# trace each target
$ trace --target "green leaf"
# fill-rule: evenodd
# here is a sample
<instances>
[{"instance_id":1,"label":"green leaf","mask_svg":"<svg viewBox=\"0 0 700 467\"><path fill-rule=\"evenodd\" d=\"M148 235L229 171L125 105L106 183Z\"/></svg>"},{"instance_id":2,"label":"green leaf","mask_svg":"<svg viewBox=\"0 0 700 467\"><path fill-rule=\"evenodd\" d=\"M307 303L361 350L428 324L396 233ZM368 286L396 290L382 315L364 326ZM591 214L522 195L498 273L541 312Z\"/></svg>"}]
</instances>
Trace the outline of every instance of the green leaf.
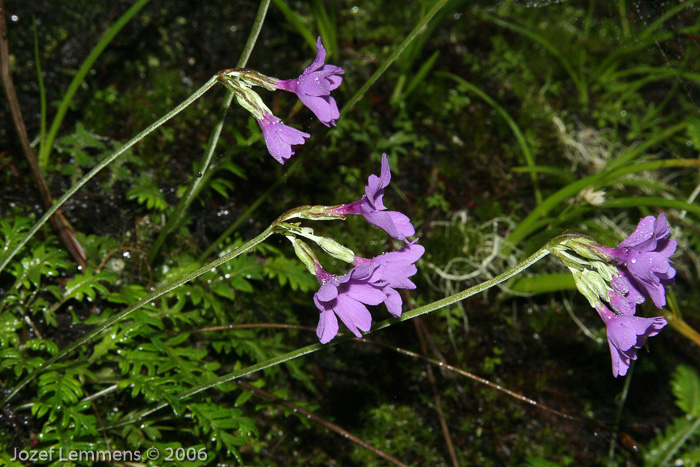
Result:
<instances>
[{"instance_id":1,"label":"green leaf","mask_svg":"<svg viewBox=\"0 0 700 467\"><path fill-rule=\"evenodd\" d=\"M265 273L271 278L277 278L281 286L285 286L288 283L293 290L299 290L306 292L313 290L318 286L316 280L299 261L289 259L282 256L268 259L265 265Z\"/></svg>"},{"instance_id":2,"label":"green leaf","mask_svg":"<svg viewBox=\"0 0 700 467\"><path fill-rule=\"evenodd\" d=\"M58 351L58 347L56 343L50 340L44 339L30 339L25 344L26 348L34 351L45 352L51 355L55 355Z\"/></svg>"},{"instance_id":3,"label":"green leaf","mask_svg":"<svg viewBox=\"0 0 700 467\"><path fill-rule=\"evenodd\" d=\"M140 184L134 187L127 192L127 199L132 200L136 199L139 204L145 204L148 209L154 209L162 211L168 208L168 204L164 197L163 193L146 177L142 177Z\"/></svg>"},{"instance_id":4,"label":"green leaf","mask_svg":"<svg viewBox=\"0 0 700 467\"><path fill-rule=\"evenodd\" d=\"M109 271L103 270L98 275L94 275L93 270L89 267L83 274L77 275L66 283L66 288L64 297L64 301L74 298L81 302L86 295L90 301L95 299L98 291L105 295L109 293L108 289L99 281L107 282L112 284L117 280L117 275Z\"/></svg>"},{"instance_id":5,"label":"green leaf","mask_svg":"<svg viewBox=\"0 0 700 467\"><path fill-rule=\"evenodd\" d=\"M225 446L227 452L239 457L237 447L245 445L246 443L245 439L252 434L258 435L257 429L254 424L253 420L243 415L241 411L237 409L224 407L210 403L197 403L187 405L193 417L196 422L195 431L198 435L203 434L208 435L218 450Z\"/></svg>"},{"instance_id":6,"label":"green leaf","mask_svg":"<svg viewBox=\"0 0 700 467\"><path fill-rule=\"evenodd\" d=\"M649 449L645 454L645 465L656 466L668 465L668 461L672 459L678 450L684 443L698 428L698 420L692 420L684 417L680 417L675 419L673 423L667 427L664 433L660 435L650 444Z\"/></svg>"},{"instance_id":7,"label":"green leaf","mask_svg":"<svg viewBox=\"0 0 700 467\"><path fill-rule=\"evenodd\" d=\"M32 249L31 257L24 257L21 261L13 263L9 271L15 276L18 286L23 286L27 288L33 287L40 287L42 276L58 276L58 269L67 269L69 265L65 251L60 249L54 248L46 243L42 243Z\"/></svg>"},{"instance_id":8,"label":"green leaf","mask_svg":"<svg viewBox=\"0 0 700 467\"><path fill-rule=\"evenodd\" d=\"M674 372L672 380L672 389L673 393L676 398L676 403L681 410L694 417L700 417L700 377L697 372L689 366L683 365L679 365Z\"/></svg>"}]
</instances>

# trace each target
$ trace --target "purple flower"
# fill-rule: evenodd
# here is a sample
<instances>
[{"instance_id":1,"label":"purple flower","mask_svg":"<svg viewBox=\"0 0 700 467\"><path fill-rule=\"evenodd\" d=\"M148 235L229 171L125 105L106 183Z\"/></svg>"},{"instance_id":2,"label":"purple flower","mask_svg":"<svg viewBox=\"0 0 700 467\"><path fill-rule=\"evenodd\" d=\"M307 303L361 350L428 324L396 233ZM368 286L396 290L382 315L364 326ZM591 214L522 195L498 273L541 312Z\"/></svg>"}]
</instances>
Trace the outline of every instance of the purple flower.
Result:
<instances>
[{"instance_id":1,"label":"purple flower","mask_svg":"<svg viewBox=\"0 0 700 467\"><path fill-rule=\"evenodd\" d=\"M399 288L410 289L416 289L415 284L407 278L417 273L417 269L414 263L425 253L425 248L414 241L400 250L383 254L371 259L357 257L353 263L357 266L375 264L381 265L375 271L371 278L374 285L380 288L386 296L384 303L391 315L395 317L401 316L402 310L402 297L395 289Z\"/></svg>"},{"instance_id":2,"label":"purple flower","mask_svg":"<svg viewBox=\"0 0 700 467\"><path fill-rule=\"evenodd\" d=\"M615 248L599 247L605 254L617 261L621 275L613 280L613 286L620 292L626 294L628 301L632 303L640 303L649 296L658 308L665 306L666 302L664 286L673 284L676 271L671 265L670 257L675 253L677 246L677 241L669 239L670 229L665 216L662 212L658 217L648 216L640 220L635 231Z\"/></svg>"},{"instance_id":3,"label":"purple flower","mask_svg":"<svg viewBox=\"0 0 700 467\"><path fill-rule=\"evenodd\" d=\"M370 175L368 179L368 184L365 190L365 195L359 200L332 210L335 213L343 215L348 214L362 214L368 222L384 230L392 237L407 242L406 236L411 236L415 234L415 230L409 218L405 215L399 212L393 211L387 211L382 200L384 193L384 188L388 186L391 179L391 173L386 154L382 155L382 164L380 176Z\"/></svg>"},{"instance_id":4,"label":"purple flower","mask_svg":"<svg viewBox=\"0 0 700 467\"><path fill-rule=\"evenodd\" d=\"M596 309L606 326L608 340L612 361L612 371L614 377L626 375L631 361L637 359L635 349L640 348L644 345L646 338L657 335L667 323L664 317L645 318L628 315L617 315L601 303Z\"/></svg>"},{"instance_id":5,"label":"purple flower","mask_svg":"<svg viewBox=\"0 0 700 467\"><path fill-rule=\"evenodd\" d=\"M414 289L416 285L407 278L418 272L414 264L423 254L425 249L414 242L400 250L380 255L371 259L356 257L354 263L355 267L346 275L340 276L329 274L317 264L316 275L322 286L314 296L314 301L321 313L317 329L317 335L321 343L327 343L337 335L339 327L337 317L358 337L362 336L359 331L369 332L372 321L371 314L365 305L378 305L384 302L390 314L396 317L400 316L402 311L402 300L396 288Z\"/></svg>"},{"instance_id":6,"label":"purple flower","mask_svg":"<svg viewBox=\"0 0 700 467\"><path fill-rule=\"evenodd\" d=\"M358 337L362 337L360 330L366 332L370 330L372 319L371 314L365 305L378 305L386 299L386 295L370 281L374 272L380 267L379 263L371 265L355 267L349 273L342 276L331 275L318 266L317 271L317 277L322 284L320 289L314 296L314 301L321 313L317 329L317 335L321 343L325 344L337 335L339 327L337 318L339 317L349 330Z\"/></svg>"},{"instance_id":7,"label":"purple flower","mask_svg":"<svg viewBox=\"0 0 700 467\"><path fill-rule=\"evenodd\" d=\"M304 144L305 138L309 138L310 135L296 129L283 124L281 120L270 113L264 113L263 118L257 121L262 130L263 134L269 152L279 163L284 164L294 153L291 146Z\"/></svg>"},{"instance_id":8,"label":"purple flower","mask_svg":"<svg viewBox=\"0 0 700 467\"><path fill-rule=\"evenodd\" d=\"M342 68L332 65L324 65L326 53L319 36L317 43L317 55L314 61L297 79L285 80L279 80L276 84L277 88L291 92L296 93L299 98L318 118L325 126L335 125L335 121L340 115L336 102L330 95L331 91L339 87L342 81L340 75L345 73Z\"/></svg>"}]
</instances>

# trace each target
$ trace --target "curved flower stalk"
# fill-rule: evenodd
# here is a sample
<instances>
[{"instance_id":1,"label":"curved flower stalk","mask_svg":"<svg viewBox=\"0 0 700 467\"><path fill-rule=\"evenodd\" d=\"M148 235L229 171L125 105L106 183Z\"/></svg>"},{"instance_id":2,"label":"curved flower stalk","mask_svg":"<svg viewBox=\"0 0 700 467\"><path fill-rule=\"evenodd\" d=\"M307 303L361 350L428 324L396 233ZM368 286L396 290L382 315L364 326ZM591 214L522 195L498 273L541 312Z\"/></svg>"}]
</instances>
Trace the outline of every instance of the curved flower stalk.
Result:
<instances>
[{"instance_id":1,"label":"curved flower stalk","mask_svg":"<svg viewBox=\"0 0 700 467\"><path fill-rule=\"evenodd\" d=\"M666 305L665 285L673 285L676 271L671 265L670 257L675 253L677 246L677 240L669 239L670 227L665 216L662 212L658 217L648 216L640 220L635 231L615 248L599 246L600 251L617 262L620 273L620 277L615 280L615 287L624 292L630 302L642 303L648 296L659 309Z\"/></svg>"},{"instance_id":2,"label":"curved flower stalk","mask_svg":"<svg viewBox=\"0 0 700 467\"><path fill-rule=\"evenodd\" d=\"M347 274L339 276L328 273L316 262L316 276L321 284L319 291L314 295L314 301L320 312L317 335L321 343L327 343L337 335L339 328L338 317L350 331L358 337L363 336L359 331L369 332L373 318L365 305L377 305L384 303L391 315L397 317L402 315L402 300L397 288L414 289L416 285L407 278L418 272L414 264L426 250L414 242L400 250L380 255L371 259L356 257L353 263L355 267Z\"/></svg>"},{"instance_id":3,"label":"curved flower stalk","mask_svg":"<svg viewBox=\"0 0 700 467\"><path fill-rule=\"evenodd\" d=\"M339 206L328 211L337 215L358 214L362 215L369 223L382 229L394 238L408 243L407 237L415 234L415 229L408 217L400 212L392 211L387 211L383 203L384 189L390 184L391 174L387 156L383 153L381 171L379 177L373 174L369 176L365 192L361 199L352 203Z\"/></svg>"},{"instance_id":4,"label":"curved flower stalk","mask_svg":"<svg viewBox=\"0 0 700 467\"><path fill-rule=\"evenodd\" d=\"M317 38L317 56L311 65L296 79L284 80L274 80L273 84L276 88L295 93L306 107L310 109L325 126L336 125L335 121L340 115L336 101L330 95L332 91L339 87L342 82L343 69L337 66L329 64L324 65L326 56L326 51L322 44L321 37Z\"/></svg>"}]
</instances>

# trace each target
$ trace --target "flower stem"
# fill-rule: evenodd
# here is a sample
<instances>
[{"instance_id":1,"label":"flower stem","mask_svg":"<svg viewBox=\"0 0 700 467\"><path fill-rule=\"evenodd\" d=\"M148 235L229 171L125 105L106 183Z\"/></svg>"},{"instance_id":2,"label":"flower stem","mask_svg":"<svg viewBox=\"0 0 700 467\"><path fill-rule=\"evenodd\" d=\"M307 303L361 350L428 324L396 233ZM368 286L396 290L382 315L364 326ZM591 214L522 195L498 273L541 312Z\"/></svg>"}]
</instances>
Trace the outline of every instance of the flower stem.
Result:
<instances>
[{"instance_id":1,"label":"flower stem","mask_svg":"<svg viewBox=\"0 0 700 467\"><path fill-rule=\"evenodd\" d=\"M196 176L184 196L178 204L175 210L158 236L149 254L148 259L152 263L163 243L170 233L175 230L182 220L185 212L197 195L205 178ZM214 152L219 140L226 115L234 96L233 92L227 89L226 94L210 136L205 152L204 160L199 173L205 174L209 168ZM246 65L261 29L271 0L262 0L250 34L236 66L243 69Z\"/></svg>"},{"instance_id":2,"label":"flower stem","mask_svg":"<svg viewBox=\"0 0 700 467\"><path fill-rule=\"evenodd\" d=\"M24 237L7 256L3 257L0 266L1 272L16 254L61 206L86 183L95 175L142 139L183 110L200 97L216 84L217 80L216 74L200 88L171 111L130 140L118 150L101 162L82 178L48 209L35 225L30 229Z\"/></svg>"},{"instance_id":3,"label":"flower stem","mask_svg":"<svg viewBox=\"0 0 700 467\"><path fill-rule=\"evenodd\" d=\"M452 304L465 299L507 280L531 266L538 261L549 254L552 248L566 239L567 235L561 235L553 239L529 257L520 263L508 269L494 278L440 300L404 313L401 317L388 319L378 323L366 334L374 332ZM351 333L347 333L326 344L316 343L284 354L205 382L180 393L175 396L178 401L221 384L235 380L255 372L269 368L354 338ZM139 412L129 419L121 422L117 425L108 427L113 428L133 423L167 406L168 402L161 402L155 407Z\"/></svg>"},{"instance_id":4,"label":"flower stem","mask_svg":"<svg viewBox=\"0 0 700 467\"><path fill-rule=\"evenodd\" d=\"M382 64L369 79L352 97L343 107L340 112L341 116L351 109L363 97L365 93L381 76L401 54L425 29L426 24L445 6L448 0L440 0L435 3L433 7L419 22L399 46L395 48L391 55Z\"/></svg>"},{"instance_id":5,"label":"flower stem","mask_svg":"<svg viewBox=\"0 0 700 467\"><path fill-rule=\"evenodd\" d=\"M273 224L253 239L233 250L229 253L209 263L202 267L162 286L133 305L111 317L101 324L95 327L89 332L73 342L44 364L26 377L10 390L0 405L3 408L16 394L30 382L57 362L77 348L90 341L103 331L117 322L122 320L138 309L184 284L246 252L265 240L275 232L276 225Z\"/></svg>"}]
</instances>

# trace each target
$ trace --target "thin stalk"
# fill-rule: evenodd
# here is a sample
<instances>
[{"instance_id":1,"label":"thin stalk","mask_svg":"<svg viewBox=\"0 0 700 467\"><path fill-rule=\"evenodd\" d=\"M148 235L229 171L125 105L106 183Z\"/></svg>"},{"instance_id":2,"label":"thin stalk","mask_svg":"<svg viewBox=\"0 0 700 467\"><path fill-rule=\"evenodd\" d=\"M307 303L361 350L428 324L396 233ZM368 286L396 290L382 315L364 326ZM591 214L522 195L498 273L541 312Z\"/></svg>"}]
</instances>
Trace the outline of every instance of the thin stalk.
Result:
<instances>
[{"instance_id":1,"label":"thin stalk","mask_svg":"<svg viewBox=\"0 0 700 467\"><path fill-rule=\"evenodd\" d=\"M629 22L627 17L627 13L626 4L625 0L618 0L618 11L620 18L620 23L624 38L630 38L630 31Z\"/></svg>"},{"instance_id":2,"label":"thin stalk","mask_svg":"<svg viewBox=\"0 0 700 467\"><path fill-rule=\"evenodd\" d=\"M49 156L58 131L69 108L72 100L96 60L119 32L150 0L139 0L126 11L105 33L98 43L92 50L84 62L71 82L60 104L45 141L45 144L40 147L39 156L39 163L42 168L47 165Z\"/></svg>"},{"instance_id":3,"label":"thin stalk","mask_svg":"<svg viewBox=\"0 0 700 467\"><path fill-rule=\"evenodd\" d=\"M507 239L503 253L507 254L526 237L539 228L537 224L538 220L568 198L575 195L588 186L592 186L627 174L671 167L700 167L700 160L694 159L670 159L627 165L616 169L611 172L602 172L584 178L568 185L551 195L531 211L529 215L513 230Z\"/></svg>"},{"instance_id":4,"label":"thin stalk","mask_svg":"<svg viewBox=\"0 0 700 467\"><path fill-rule=\"evenodd\" d=\"M195 198L204 179L203 177L195 177L184 196L180 201L164 227L159 234L148 256L148 261L152 263L162 245L170 233L176 229L181 222L187 209ZM234 96L234 92L227 90L205 151L204 159L200 172L206 174L211 163L224 123L225 118ZM255 20L236 67L245 68L258 37L266 16L271 0L262 0Z\"/></svg>"},{"instance_id":5,"label":"thin stalk","mask_svg":"<svg viewBox=\"0 0 700 467\"><path fill-rule=\"evenodd\" d=\"M524 135L515 121L506 110L487 94L476 86L459 76L451 73L443 72L439 72L435 75L447 77L451 79L463 86L468 90L477 95L496 111L506 122L513 132L520 147L528 167L532 169L536 167L534 155L532 153ZM537 204L543 202L536 171L531 170L530 174L533 185L535 197Z\"/></svg>"},{"instance_id":6,"label":"thin stalk","mask_svg":"<svg viewBox=\"0 0 700 467\"><path fill-rule=\"evenodd\" d=\"M622 418L625 404L629 393L629 389L631 385L633 370L634 372L634 362L631 363L620 397L616 413L615 420L610 441L610 446L608 456L608 467L614 467L615 463L614 461L617 444L617 436Z\"/></svg>"},{"instance_id":7,"label":"thin stalk","mask_svg":"<svg viewBox=\"0 0 700 467\"><path fill-rule=\"evenodd\" d=\"M40 107L41 111L40 126L40 147L45 146L46 132L47 110L46 94L43 77L42 74L37 31L36 23L34 20L33 23L34 47L35 60L40 97Z\"/></svg>"},{"instance_id":8,"label":"thin stalk","mask_svg":"<svg viewBox=\"0 0 700 467\"><path fill-rule=\"evenodd\" d=\"M453 304L486 290L507 280L523 271L550 253L550 249L568 237L560 236L553 239L525 260L491 279L445 298L424 306L405 312L401 317L388 319L378 323L366 335L399 323ZM178 400L183 400L193 395L217 386L274 366L338 344L354 338L353 334L348 333L336 338L328 344L315 343L233 372L195 386L174 396ZM136 414L131 418L120 423L119 426L133 423L169 405L167 402L162 402L152 408L144 410Z\"/></svg>"},{"instance_id":9,"label":"thin stalk","mask_svg":"<svg viewBox=\"0 0 700 467\"><path fill-rule=\"evenodd\" d=\"M170 282L162 286L133 305L111 317L80 338L73 342L44 364L26 377L10 390L0 405L3 408L25 386L58 361L82 345L90 341L103 331L117 322L122 320L138 309L184 284L246 252L265 240L274 233L275 225L274 223L258 236L221 257L192 272Z\"/></svg>"},{"instance_id":10,"label":"thin stalk","mask_svg":"<svg viewBox=\"0 0 700 467\"><path fill-rule=\"evenodd\" d=\"M439 0L419 22L404 40L381 65L369 79L342 108L340 112L341 116L351 109L364 95L367 90L371 87L401 54L415 38L423 32L426 25L440 10L447 2L447 0Z\"/></svg>"},{"instance_id":11,"label":"thin stalk","mask_svg":"<svg viewBox=\"0 0 700 467\"><path fill-rule=\"evenodd\" d=\"M217 76L215 75L206 83L193 94L171 111L137 135L118 150L107 158L102 161L72 187L57 201L45 213L33 227L28 232L25 236L9 254L2 258L2 263L0 263L0 271L2 271L16 254L61 206L95 175L142 139L183 110L215 85L217 81Z\"/></svg>"}]
</instances>

